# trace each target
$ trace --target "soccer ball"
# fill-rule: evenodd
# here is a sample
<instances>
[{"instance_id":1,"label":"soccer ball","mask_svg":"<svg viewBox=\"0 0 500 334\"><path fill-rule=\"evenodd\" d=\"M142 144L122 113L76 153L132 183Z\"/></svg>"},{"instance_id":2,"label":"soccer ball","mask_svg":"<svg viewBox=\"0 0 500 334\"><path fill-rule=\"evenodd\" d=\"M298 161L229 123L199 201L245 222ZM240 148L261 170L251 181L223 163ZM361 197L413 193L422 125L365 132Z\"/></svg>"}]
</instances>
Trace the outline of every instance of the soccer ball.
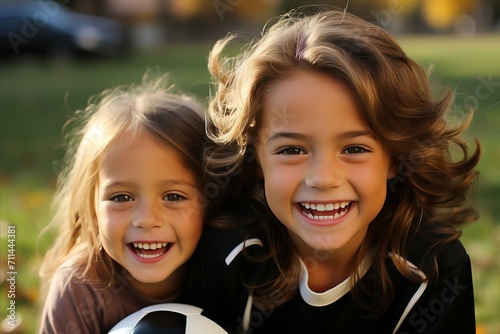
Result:
<instances>
[{"instance_id":1,"label":"soccer ball","mask_svg":"<svg viewBox=\"0 0 500 334\"><path fill-rule=\"evenodd\" d=\"M160 334L196 334L200 333L209 334L228 334L225 330L217 324L205 316L201 315L202 309L197 307L185 304L169 303L158 304L146 307L126 317L116 324L107 334Z\"/></svg>"}]
</instances>

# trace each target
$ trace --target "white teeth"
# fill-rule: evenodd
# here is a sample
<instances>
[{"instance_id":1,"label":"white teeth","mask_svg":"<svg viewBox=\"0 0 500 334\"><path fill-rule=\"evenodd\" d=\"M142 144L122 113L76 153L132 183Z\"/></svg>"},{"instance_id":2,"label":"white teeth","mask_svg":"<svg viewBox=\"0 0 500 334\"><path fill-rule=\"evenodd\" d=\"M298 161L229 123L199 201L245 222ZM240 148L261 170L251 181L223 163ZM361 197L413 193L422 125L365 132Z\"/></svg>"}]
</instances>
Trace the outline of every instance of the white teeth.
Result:
<instances>
[{"instance_id":1,"label":"white teeth","mask_svg":"<svg viewBox=\"0 0 500 334\"><path fill-rule=\"evenodd\" d=\"M154 243L138 243L134 242L133 245L136 248L147 250L155 250L167 246L167 244L166 242L160 243L162 242Z\"/></svg>"},{"instance_id":2,"label":"white teeth","mask_svg":"<svg viewBox=\"0 0 500 334\"><path fill-rule=\"evenodd\" d=\"M323 212L324 211L330 211L337 210L340 208L344 208L349 205L350 205L351 201L345 201L341 202L324 204L317 204L305 202L301 203L302 206L307 209L310 209Z\"/></svg>"},{"instance_id":3,"label":"white teeth","mask_svg":"<svg viewBox=\"0 0 500 334\"><path fill-rule=\"evenodd\" d=\"M344 210L334 214L334 215L323 216L319 216L313 215L310 213L306 213L307 217L314 220L330 220L337 219L341 217L346 214L348 210Z\"/></svg>"},{"instance_id":4,"label":"white teeth","mask_svg":"<svg viewBox=\"0 0 500 334\"><path fill-rule=\"evenodd\" d=\"M348 208L352 201L344 201L340 202L324 204L320 203L318 204L306 202L302 202L301 205L306 209L310 209L319 212L330 212L336 210L338 212L334 212L330 215L314 215L310 212L304 212L305 215L311 219L316 220L332 220L337 219L343 216L348 212ZM340 209L346 209L344 210L338 210Z\"/></svg>"},{"instance_id":5,"label":"white teeth","mask_svg":"<svg viewBox=\"0 0 500 334\"><path fill-rule=\"evenodd\" d=\"M160 256L160 254L154 254L150 255L146 254L138 254L139 257L144 258L155 258Z\"/></svg>"}]
</instances>

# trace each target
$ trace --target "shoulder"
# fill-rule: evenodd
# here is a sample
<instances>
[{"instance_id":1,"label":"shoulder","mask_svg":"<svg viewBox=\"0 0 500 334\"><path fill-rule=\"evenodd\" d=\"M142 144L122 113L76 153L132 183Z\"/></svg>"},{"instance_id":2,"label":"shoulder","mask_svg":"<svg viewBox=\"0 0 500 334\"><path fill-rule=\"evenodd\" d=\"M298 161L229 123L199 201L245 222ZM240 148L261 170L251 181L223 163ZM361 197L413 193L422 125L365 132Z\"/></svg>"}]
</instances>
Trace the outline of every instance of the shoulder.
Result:
<instances>
[{"instance_id":1,"label":"shoulder","mask_svg":"<svg viewBox=\"0 0 500 334\"><path fill-rule=\"evenodd\" d=\"M91 269L84 273L84 268L69 262L66 262L59 266L56 270L50 281L50 289L51 289L66 293L70 292L73 293L77 292L81 290L85 290L92 291L94 288L88 288L99 281L97 278L96 273Z\"/></svg>"},{"instance_id":2,"label":"shoulder","mask_svg":"<svg viewBox=\"0 0 500 334\"><path fill-rule=\"evenodd\" d=\"M244 252L254 252L252 253L263 251L263 243L261 238L257 235L246 229L231 229L213 228L209 227L204 232L199 244L199 248L206 254L212 253L216 258L224 261L225 265L229 266L238 259L244 258Z\"/></svg>"},{"instance_id":3,"label":"shoulder","mask_svg":"<svg viewBox=\"0 0 500 334\"><path fill-rule=\"evenodd\" d=\"M66 332L69 328L80 329L82 333L90 333L99 330L99 322L95 315L98 311L98 306L95 302L97 298L96 289L90 284L83 279L79 277L78 273L81 272L81 268L63 264L55 272L51 280L48 292L43 309L41 328L45 332L49 333L56 332Z\"/></svg>"},{"instance_id":4,"label":"shoulder","mask_svg":"<svg viewBox=\"0 0 500 334\"><path fill-rule=\"evenodd\" d=\"M68 332L67 327L75 329L72 333L78 330L82 333L100 333L107 332L115 324L127 315L132 313L143 307L165 301L148 299L130 284L128 271L113 261L114 269L114 281L110 284L101 280L93 266L83 274L84 268L66 263L58 268L50 283L49 293L45 302L42 319L42 328L46 329L45 333L63 333Z\"/></svg>"},{"instance_id":5,"label":"shoulder","mask_svg":"<svg viewBox=\"0 0 500 334\"><path fill-rule=\"evenodd\" d=\"M84 268L70 264L64 262L55 272L50 282L50 284L47 298L47 302L53 302L54 304L63 306L67 303L74 303L87 302L90 300L95 300L97 297L97 292L102 290L106 287L98 277L96 272L91 268L83 274L84 272Z\"/></svg>"},{"instance_id":6,"label":"shoulder","mask_svg":"<svg viewBox=\"0 0 500 334\"><path fill-rule=\"evenodd\" d=\"M434 240L430 240L422 237L416 237L410 245L408 253L408 260L414 264L425 272L429 271L429 268L437 268L439 275L444 274L453 270L458 266L470 266L470 259L463 245L459 239L457 239L444 243L437 244Z\"/></svg>"},{"instance_id":7,"label":"shoulder","mask_svg":"<svg viewBox=\"0 0 500 334\"><path fill-rule=\"evenodd\" d=\"M244 283L245 277L252 273L255 265L247 256L247 252L263 252L262 241L250 231L242 229L206 228L195 252L189 262L189 272L186 278L182 299L184 303L195 305L204 309L204 315L217 322L225 328L237 328L239 318L243 315L248 299L248 292Z\"/></svg>"},{"instance_id":8,"label":"shoulder","mask_svg":"<svg viewBox=\"0 0 500 334\"><path fill-rule=\"evenodd\" d=\"M260 254L264 252L261 239L246 230L236 229L209 228L205 229L196 249L189 262L189 273L188 277L189 285L204 286L208 289L213 289L214 284L222 289L237 289L242 275L246 275L255 265L251 259L250 255Z\"/></svg>"},{"instance_id":9,"label":"shoulder","mask_svg":"<svg viewBox=\"0 0 500 334\"><path fill-rule=\"evenodd\" d=\"M414 256L413 261L421 260L419 265L424 269L433 263L437 271L435 275L430 277L428 282L422 283L424 289L413 307L409 308L400 330L409 332L416 331L420 333L441 333L445 332L464 333L473 333L475 328L473 284L470 260L461 242L457 239L444 244L425 250L426 242L414 249L418 251Z\"/></svg>"}]
</instances>

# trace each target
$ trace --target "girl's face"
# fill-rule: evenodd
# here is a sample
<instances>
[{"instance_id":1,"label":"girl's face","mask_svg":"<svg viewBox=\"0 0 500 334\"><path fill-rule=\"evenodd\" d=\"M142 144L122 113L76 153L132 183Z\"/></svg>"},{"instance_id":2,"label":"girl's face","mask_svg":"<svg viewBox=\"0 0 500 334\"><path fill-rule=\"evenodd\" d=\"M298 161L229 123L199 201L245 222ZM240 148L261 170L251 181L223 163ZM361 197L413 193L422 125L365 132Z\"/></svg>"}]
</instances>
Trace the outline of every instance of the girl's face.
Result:
<instances>
[{"instance_id":1,"label":"girl's face","mask_svg":"<svg viewBox=\"0 0 500 334\"><path fill-rule=\"evenodd\" d=\"M389 156L365 122L350 90L341 82L321 74L302 71L274 84L270 89L265 103L257 141L257 153L265 184L265 192L268 204L276 216L288 229L299 254L303 257L319 250L352 256L362 243L370 223L382 208L386 195L386 180L392 176Z\"/></svg>"},{"instance_id":2,"label":"girl's face","mask_svg":"<svg viewBox=\"0 0 500 334\"><path fill-rule=\"evenodd\" d=\"M173 149L159 143L146 134L141 134L133 138L126 135L106 151L100 171L96 197L96 209L100 240L105 251L131 274L136 281L131 282L145 294L145 289L153 290L179 283L179 269L191 256L194 251L201 234L204 210L194 175L184 165L179 154Z\"/></svg>"}]
</instances>

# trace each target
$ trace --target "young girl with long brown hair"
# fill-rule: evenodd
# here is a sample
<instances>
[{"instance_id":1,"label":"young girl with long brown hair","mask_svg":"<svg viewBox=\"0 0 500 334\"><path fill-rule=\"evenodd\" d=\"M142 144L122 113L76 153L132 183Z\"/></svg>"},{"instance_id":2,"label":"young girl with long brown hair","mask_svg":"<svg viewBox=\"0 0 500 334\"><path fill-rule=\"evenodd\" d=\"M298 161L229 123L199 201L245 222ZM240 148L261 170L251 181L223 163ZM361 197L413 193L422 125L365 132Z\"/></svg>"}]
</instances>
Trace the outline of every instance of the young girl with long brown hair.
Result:
<instances>
[{"instance_id":1,"label":"young girl with long brown hair","mask_svg":"<svg viewBox=\"0 0 500 334\"><path fill-rule=\"evenodd\" d=\"M225 293L223 284L209 290L211 276L205 273L205 291L193 291L192 302L198 304L232 332L263 333L473 333L475 329L474 303L470 259L459 240L461 233L457 226L476 219L477 215L466 199L477 173L474 169L480 158L479 142L473 153L461 136L472 119L472 113L465 116L462 123L448 121L453 98L450 90L436 101L425 73L382 28L342 11L324 10L314 14L289 13L269 28L239 56L227 59L221 54L234 35L217 42L210 55L209 66L218 88L209 109L212 137L221 146L210 151L209 170L228 182L220 191L230 190L227 207L246 204L255 219L254 225L263 247L255 253L255 243L234 249L254 262L251 272L243 275L244 293L232 286ZM235 213L232 226L241 225ZM231 261L226 261L226 270L231 271ZM233 296L224 303L225 295Z\"/></svg>"}]
</instances>

